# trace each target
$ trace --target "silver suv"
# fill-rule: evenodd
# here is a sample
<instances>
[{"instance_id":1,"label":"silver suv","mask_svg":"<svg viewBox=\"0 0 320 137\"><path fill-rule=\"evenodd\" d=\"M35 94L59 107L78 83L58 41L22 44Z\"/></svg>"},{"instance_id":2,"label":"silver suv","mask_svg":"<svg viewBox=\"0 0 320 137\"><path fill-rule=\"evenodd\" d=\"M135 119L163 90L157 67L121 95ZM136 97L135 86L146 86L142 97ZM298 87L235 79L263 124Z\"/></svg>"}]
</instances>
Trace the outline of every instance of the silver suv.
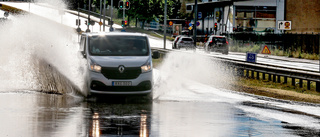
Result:
<instances>
[{"instance_id":1,"label":"silver suv","mask_svg":"<svg viewBox=\"0 0 320 137\"><path fill-rule=\"evenodd\" d=\"M206 43L205 44L205 51L208 52L221 52L223 54L228 54L229 51L228 42L225 36L211 35L208 39Z\"/></svg>"},{"instance_id":2,"label":"silver suv","mask_svg":"<svg viewBox=\"0 0 320 137\"><path fill-rule=\"evenodd\" d=\"M176 44L177 46L176 47L177 49L184 48L188 49L189 48L193 49L194 47L194 43L193 38L184 36L183 36L179 38Z\"/></svg>"},{"instance_id":3,"label":"silver suv","mask_svg":"<svg viewBox=\"0 0 320 137\"><path fill-rule=\"evenodd\" d=\"M152 65L152 58L159 58L159 52L154 52L152 57L152 55L148 37L146 35L138 33L128 33L122 32L120 33L85 33L81 35L80 48L81 53L87 61L87 67L86 80L88 93L89 95L93 94L136 95L152 95L153 82Z\"/></svg>"}]
</instances>

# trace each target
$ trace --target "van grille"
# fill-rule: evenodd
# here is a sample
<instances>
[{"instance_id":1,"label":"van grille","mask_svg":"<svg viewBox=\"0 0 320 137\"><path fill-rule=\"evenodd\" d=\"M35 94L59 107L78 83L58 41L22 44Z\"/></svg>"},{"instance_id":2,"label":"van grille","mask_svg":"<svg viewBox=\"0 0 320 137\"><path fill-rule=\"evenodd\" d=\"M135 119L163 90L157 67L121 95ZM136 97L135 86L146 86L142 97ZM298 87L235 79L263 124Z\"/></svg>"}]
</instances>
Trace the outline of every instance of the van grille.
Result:
<instances>
[{"instance_id":1,"label":"van grille","mask_svg":"<svg viewBox=\"0 0 320 137\"><path fill-rule=\"evenodd\" d=\"M134 79L138 77L141 73L141 68L139 67L126 67L123 73L120 73L118 67L114 68L113 66L113 68L107 67L103 67L101 71L101 72L106 78L111 79Z\"/></svg>"}]
</instances>

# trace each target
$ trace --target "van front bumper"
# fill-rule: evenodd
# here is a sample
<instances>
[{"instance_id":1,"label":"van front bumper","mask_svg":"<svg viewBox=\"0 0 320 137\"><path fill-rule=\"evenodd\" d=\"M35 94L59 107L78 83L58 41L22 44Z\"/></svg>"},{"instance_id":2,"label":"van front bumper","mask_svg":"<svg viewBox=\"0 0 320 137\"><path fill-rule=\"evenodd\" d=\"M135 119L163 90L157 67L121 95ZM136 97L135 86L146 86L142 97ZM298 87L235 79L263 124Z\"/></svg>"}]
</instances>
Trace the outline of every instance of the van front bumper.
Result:
<instances>
[{"instance_id":1,"label":"van front bumper","mask_svg":"<svg viewBox=\"0 0 320 137\"><path fill-rule=\"evenodd\" d=\"M107 79L103 74L95 72L89 71L88 89L90 93L100 94L104 94L125 95L143 95L147 94L152 93L153 80L152 77L152 71L145 73L141 73L137 78L133 79ZM129 82L132 84L128 86L114 86L113 82L123 82L121 81Z\"/></svg>"}]
</instances>

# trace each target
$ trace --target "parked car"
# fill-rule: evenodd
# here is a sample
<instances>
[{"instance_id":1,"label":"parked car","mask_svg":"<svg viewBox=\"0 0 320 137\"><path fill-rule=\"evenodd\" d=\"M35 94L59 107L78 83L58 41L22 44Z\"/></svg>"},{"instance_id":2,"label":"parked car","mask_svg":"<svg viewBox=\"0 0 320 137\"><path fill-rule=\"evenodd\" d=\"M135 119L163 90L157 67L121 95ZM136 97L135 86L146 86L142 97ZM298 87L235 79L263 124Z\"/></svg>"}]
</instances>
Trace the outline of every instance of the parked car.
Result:
<instances>
[{"instance_id":1,"label":"parked car","mask_svg":"<svg viewBox=\"0 0 320 137\"><path fill-rule=\"evenodd\" d=\"M181 36L183 37L179 38L179 39L176 45L177 45L177 49L184 48L188 49L189 48L194 48L194 41L192 37Z\"/></svg>"},{"instance_id":2,"label":"parked car","mask_svg":"<svg viewBox=\"0 0 320 137\"><path fill-rule=\"evenodd\" d=\"M207 40L207 42L205 44L205 51L208 52L221 52L223 54L228 54L229 49L228 44L228 42L225 36L213 35L211 35Z\"/></svg>"},{"instance_id":3,"label":"parked car","mask_svg":"<svg viewBox=\"0 0 320 137\"><path fill-rule=\"evenodd\" d=\"M152 95L153 84L152 63L152 58L159 58L159 52L155 52L151 53L151 49L147 35L138 33L132 33L120 32L118 33L83 33L81 36L80 47L80 51L87 62L87 71L85 80L86 82L86 88L88 92L88 95L95 94L129 95L139 95L151 97Z\"/></svg>"},{"instance_id":4,"label":"parked car","mask_svg":"<svg viewBox=\"0 0 320 137\"><path fill-rule=\"evenodd\" d=\"M176 36L172 44L172 49L177 49L177 43L178 41L181 37L181 35L177 36Z\"/></svg>"}]
</instances>

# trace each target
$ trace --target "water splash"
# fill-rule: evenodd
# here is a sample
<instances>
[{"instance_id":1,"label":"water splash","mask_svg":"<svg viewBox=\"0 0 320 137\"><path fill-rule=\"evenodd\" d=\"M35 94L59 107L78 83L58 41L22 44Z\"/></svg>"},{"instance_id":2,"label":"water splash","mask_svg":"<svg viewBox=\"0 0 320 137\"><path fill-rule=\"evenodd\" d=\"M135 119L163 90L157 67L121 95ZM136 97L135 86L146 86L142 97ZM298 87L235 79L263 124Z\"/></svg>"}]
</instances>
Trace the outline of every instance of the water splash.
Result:
<instances>
[{"instance_id":1,"label":"water splash","mask_svg":"<svg viewBox=\"0 0 320 137\"><path fill-rule=\"evenodd\" d=\"M169 94L176 97L188 97L192 96L195 98L194 94L198 94L210 92L215 92L220 90L218 89L224 89L228 88L232 84L234 80L234 76L227 70L227 66L214 60L208 56L203 55L194 53L189 53L173 52L168 54L159 68L159 73L155 82L155 98ZM192 85L196 85L201 86L201 84L205 85L209 85L216 89L213 91L204 91L204 89L195 89L194 91ZM201 97L198 98L201 99Z\"/></svg>"},{"instance_id":2,"label":"water splash","mask_svg":"<svg viewBox=\"0 0 320 137\"><path fill-rule=\"evenodd\" d=\"M85 64L78 53L79 48L76 42L78 41L77 35L74 29L65 26L31 14L11 16L7 22L0 24L0 44L1 48L0 53L0 63L2 64L0 67L0 91L34 90L43 90L45 83L39 81L40 74L47 73L53 73L51 72L40 72L39 65L44 64L54 66L56 70L63 75L73 83L76 83L78 87L83 87L83 71L80 70ZM47 63L38 63L44 61Z\"/></svg>"}]
</instances>

